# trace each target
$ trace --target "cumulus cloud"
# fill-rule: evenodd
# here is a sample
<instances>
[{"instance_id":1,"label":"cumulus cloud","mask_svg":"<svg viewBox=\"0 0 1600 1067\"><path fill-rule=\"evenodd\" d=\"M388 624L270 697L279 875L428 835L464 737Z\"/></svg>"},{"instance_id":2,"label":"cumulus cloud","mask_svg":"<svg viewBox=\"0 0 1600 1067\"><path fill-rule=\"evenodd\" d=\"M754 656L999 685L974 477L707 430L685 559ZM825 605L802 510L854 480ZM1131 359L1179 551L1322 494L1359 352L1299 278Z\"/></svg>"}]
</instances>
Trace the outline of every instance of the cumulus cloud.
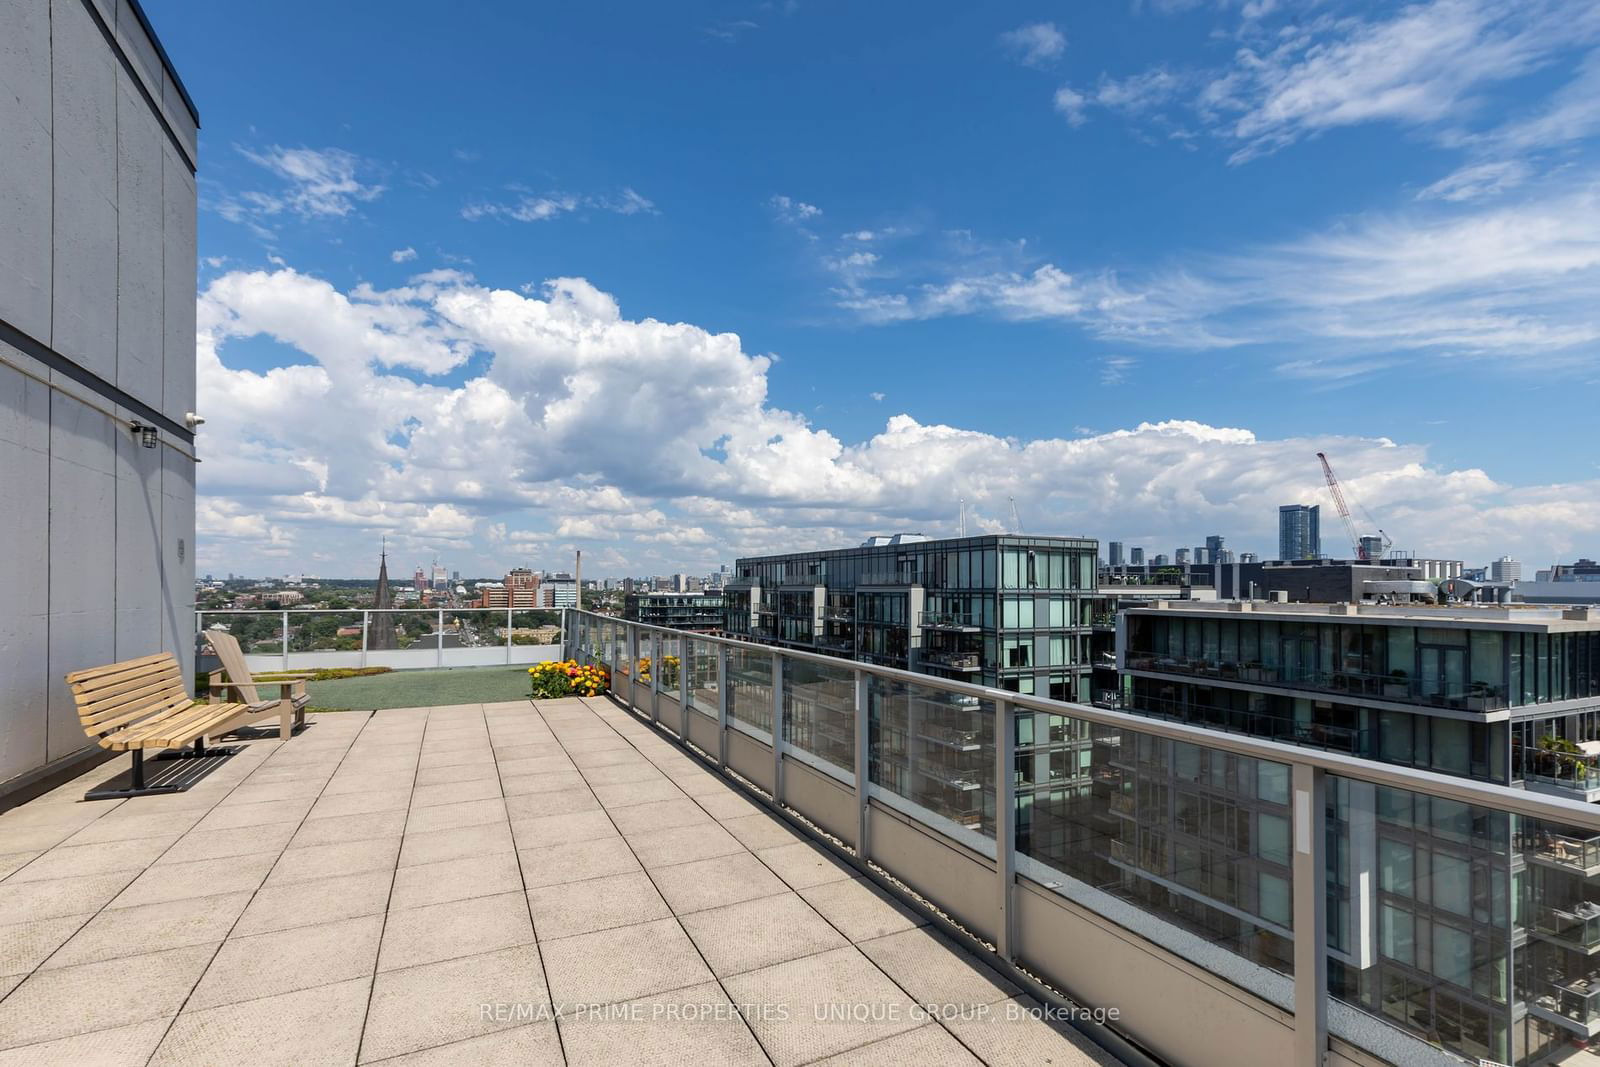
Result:
<instances>
[{"instance_id":1,"label":"cumulus cloud","mask_svg":"<svg viewBox=\"0 0 1600 1067\"><path fill-rule=\"evenodd\" d=\"M1066 48L1066 38L1053 22L1041 22L1024 25L1000 35L1000 44L1019 62L1028 66L1043 66L1060 57Z\"/></svg>"},{"instance_id":2,"label":"cumulus cloud","mask_svg":"<svg viewBox=\"0 0 1600 1067\"><path fill-rule=\"evenodd\" d=\"M1025 502L1029 530L1113 536L1138 529L1155 541L1189 543L1200 529L1227 528L1243 544L1270 547L1277 504L1321 492L1314 451L1329 450L1354 491L1397 534L1425 530L1442 540L1418 548L1476 558L1507 550L1542 559L1600 534L1600 485L1505 485L1482 471L1441 468L1422 446L1362 437L1264 440L1247 429L1173 420L1080 437L1019 440L897 413L865 440L848 441L769 400L770 357L747 352L738 337L688 324L628 318L612 296L582 278L556 278L529 294L494 288L459 273L431 271L392 289L338 288L292 269L227 273L209 284L199 299L199 401L213 416L202 437L201 564L240 570L314 547L352 572L368 568L381 534L397 553L447 551L488 573L514 561L561 567L572 547L601 544L640 571L713 565L740 553L851 543L867 531L897 528L953 533L956 497L966 497L974 521L1004 527L1009 497ZM230 360L230 346L263 335L299 353L288 365L255 371ZM1018 283L1049 291L1057 279Z\"/></svg>"},{"instance_id":3,"label":"cumulus cloud","mask_svg":"<svg viewBox=\"0 0 1600 1067\"><path fill-rule=\"evenodd\" d=\"M417 253L415 249L411 247L395 250L390 253L391 261L398 264L413 261L417 258Z\"/></svg>"}]
</instances>

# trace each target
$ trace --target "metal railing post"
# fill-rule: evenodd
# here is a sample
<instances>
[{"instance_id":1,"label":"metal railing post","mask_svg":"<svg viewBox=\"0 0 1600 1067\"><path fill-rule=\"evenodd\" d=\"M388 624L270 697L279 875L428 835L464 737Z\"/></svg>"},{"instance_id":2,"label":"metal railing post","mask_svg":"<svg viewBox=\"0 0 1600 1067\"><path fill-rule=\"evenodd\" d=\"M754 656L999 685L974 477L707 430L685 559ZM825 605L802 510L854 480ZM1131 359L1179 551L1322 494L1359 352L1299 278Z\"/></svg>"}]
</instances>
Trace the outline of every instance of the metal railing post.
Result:
<instances>
[{"instance_id":1,"label":"metal railing post","mask_svg":"<svg viewBox=\"0 0 1600 1067\"><path fill-rule=\"evenodd\" d=\"M858 822L857 826L856 853L861 860L869 860L869 804L870 772L869 741L870 734L869 679L865 671L855 670L854 675L855 711L854 734L855 787Z\"/></svg>"},{"instance_id":2,"label":"metal railing post","mask_svg":"<svg viewBox=\"0 0 1600 1067\"><path fill-rule=\"evenodd\" d=\"M623 622L623 651L625 655L624 662L627 668L628 684L627 704L630 709L637 713L636 690L638 659L638 633L632 624Z\"/></svg>"},{"instance_id":3,"label":"metal railing post","mask_svg":"<svg viewBox=\"0 0 1600 1067\"><path fill-rule=\"evenodd\" d=\"M650 649L650 714L652 723L659 723L659 696L661 688L661 675L663 667L662 651L664 643L661 634L657 631L649 631Z\"/></svg>"},{"instance_id":4,"label":"metal railing post","mask_svg":"<svg viewBox=\"0 0 1600 1067\"><path fill-rule=\"evenodd\" d=\"M282 669L287 672L289 668L289 614L286 610L281 615L281 627Z\"/></svg>"},{"instance_id":5,"label":"metal railing post","mask_svg":"<svg viewBox=\"0 0 1600 1067\"><path fill-rule=\"evenodd\" d=\"M718 766L725 769L727 765L727 733L730 714L730 704L731 698L728 682L728 658L726 645L717 644L718 705L717 710L718 731L717 752Z\"/></svg>"},{"instance_id":6,"label":"metal railing post","mask_svg":"<svg viewBox=\"0 0 1600 1067\"><path fill-rule=\"evenodd\" d=\"M1015 879L1015 737L1014 708L1010 702L1001 700L995 703L995 751L996 755L995 806L995 828L998 912L995 935L996 953L1008 961L1014 960L1014 936L1013 894Z\"/></svg>"},{"instance_id":7,"label":"metal railing post","mask_svg":"<svg viewBox=\"0 0 1600 1067\"><path fill-rule=\"evenodd\" d=\"M368 665L370 611L362 611L362 629L360 663L363 668Z\"/></svg>"},{"instance_id":8,"label":"metal railing post","mask_svg":"<svg viewBox=\"0 0 1600 1067\"><path fill-rule=\"evenodd\" d=\"M1293 869L1294 1041L1296 1063L1317 1067L1324 1063L1327 1045L1326 858L1326 773L1319 768L1297 763L1292 768L1295 821Z\"/></svg>"},{"instance_id":9,"label":"metal railing post","mask_svg":"<svg viewBox=\"0 0 1600 1067\"><path fill-rule=\"evenodd\" d=\"M679 703L681 716L679 737L684 742L689 741L690 725L689 670L693 662L694 652L693 639L685 635L680 641L680 650L678 672Z\"/></svg>"},{"instance_id":10,"label":"metal railing post","mask_svg":"<svg viewBox=\"0 0 1600 1067\"><path fill-rule=\"evenodd\" d=\"M773 757L772 795L774 803L782 805L783 801L783 715L784 709L783 688L783 659L781 653L774 651L771 655L772 695L772 711L771 734Z\"/></svg>"},{"instance_id":11,"label":"metal railing post","mask_svg":"<svg viewBox=\"0 0 1600 1067\"><path fill-rule=\"evenodd\" d=\"M444 634L444 611L441 607L437 613L436 638L436 665L442 668L443 664Z\"/></svg>"}]
</instances>

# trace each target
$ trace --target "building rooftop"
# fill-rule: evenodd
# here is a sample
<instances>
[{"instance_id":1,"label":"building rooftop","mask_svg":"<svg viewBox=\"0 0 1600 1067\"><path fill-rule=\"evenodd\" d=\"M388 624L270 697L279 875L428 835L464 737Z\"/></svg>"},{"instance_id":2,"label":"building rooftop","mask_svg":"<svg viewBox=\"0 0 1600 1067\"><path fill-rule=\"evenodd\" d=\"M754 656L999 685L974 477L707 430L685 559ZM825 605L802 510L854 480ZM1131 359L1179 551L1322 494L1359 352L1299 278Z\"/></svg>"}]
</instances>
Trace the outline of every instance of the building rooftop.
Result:
<instances>
[{"instance_id":1,"label":"building rooftop","mask_svg":"<svg viewBox=\"0 0 1600 1067\"><path fill-rule=\"evenodd\" d=\"M0 1062L25 1062L260 1063L450 1062L880 1062L1109 1064L1115 1061L1074 1032L1055 1029L1002 977L642 723L606 700L559 699L321 714L293 740L246 740L229 759L155 764L203 774L185 793L86 803L81 794L126 769L125 756L0 817L0 916ZM939 1019L916 1006L939 1005Z\"/></svg>"}]
</instances>

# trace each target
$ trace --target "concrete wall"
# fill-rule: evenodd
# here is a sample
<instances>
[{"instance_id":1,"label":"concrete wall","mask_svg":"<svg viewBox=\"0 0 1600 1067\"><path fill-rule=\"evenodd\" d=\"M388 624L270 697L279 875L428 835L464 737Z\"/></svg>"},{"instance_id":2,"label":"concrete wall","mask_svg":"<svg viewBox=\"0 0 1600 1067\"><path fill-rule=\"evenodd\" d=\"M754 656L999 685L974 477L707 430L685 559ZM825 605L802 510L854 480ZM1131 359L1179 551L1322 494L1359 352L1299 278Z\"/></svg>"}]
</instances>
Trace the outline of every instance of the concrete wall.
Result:
<instances>
[{"instance_id":1,"label":"concrete wall","mask_svg":"<svg viewBox=\"0 0 1600 1067\"><path fill-rule=\"evenodd\" d=\"M23 776L89 747L62 677L70 671L163 650L174 650L189 669L193 661L194 458L190 435L162 428L158 448L143 448L125 424L162 415L180 430L195 404L196 122L129 0L0 0L0 317L0 586L8 594L0 600L0 795Z\"/></svg>"}]
</instances>

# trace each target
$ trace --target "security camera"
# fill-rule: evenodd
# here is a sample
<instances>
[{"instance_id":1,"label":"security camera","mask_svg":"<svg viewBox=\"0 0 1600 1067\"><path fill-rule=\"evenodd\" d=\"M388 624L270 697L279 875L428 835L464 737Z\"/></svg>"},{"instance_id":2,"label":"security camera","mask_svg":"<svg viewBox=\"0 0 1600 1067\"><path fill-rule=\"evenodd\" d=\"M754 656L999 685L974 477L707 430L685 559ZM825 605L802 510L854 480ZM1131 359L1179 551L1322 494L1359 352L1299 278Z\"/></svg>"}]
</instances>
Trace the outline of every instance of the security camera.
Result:
<instances>
[{"instance_id":1,"label":"security camera","mask_svg":"<svg viewBox=\"0 0 1600 1067\"><path fill-rule=\"evenodd\" d=\"M185 414L185 421L189 429L192 430L205 423L205 419L192 411Z\"/></svg>"}]
</instances>

